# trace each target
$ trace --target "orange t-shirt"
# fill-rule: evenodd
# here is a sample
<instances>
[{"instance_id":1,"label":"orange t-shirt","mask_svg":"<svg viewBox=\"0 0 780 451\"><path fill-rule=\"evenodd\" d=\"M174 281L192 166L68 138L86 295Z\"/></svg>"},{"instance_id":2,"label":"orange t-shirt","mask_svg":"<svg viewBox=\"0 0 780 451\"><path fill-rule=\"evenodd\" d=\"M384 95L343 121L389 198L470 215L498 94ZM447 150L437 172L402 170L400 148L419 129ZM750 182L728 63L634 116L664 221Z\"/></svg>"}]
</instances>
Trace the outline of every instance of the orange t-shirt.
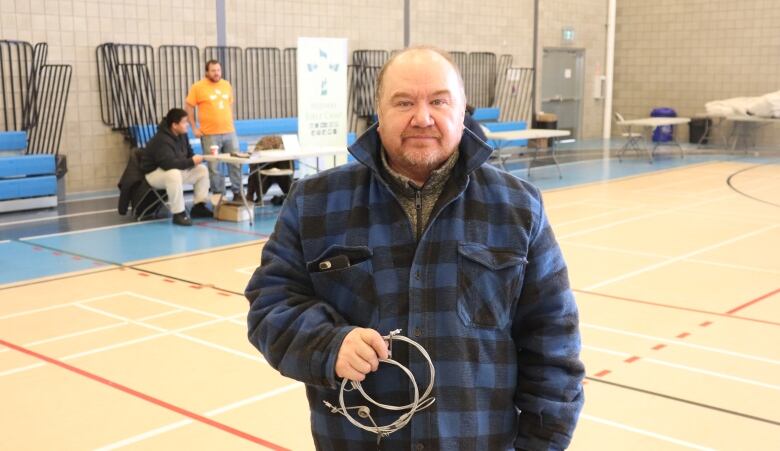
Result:
<instances>
[{"instance_id":1,"label":"orange t-shirt","mask_svg":"<svg viewBox=\"0 0 780 451\"><path fill-rule=\"evenodd\" d=\"M186 99L187 104L198 109L198 117L200 130L207 135L231 133L235 131L232 114L233 92L230 83L223 79L215 83L208 79L204 78L192 85Z\"/></svg>"}]
</instances>

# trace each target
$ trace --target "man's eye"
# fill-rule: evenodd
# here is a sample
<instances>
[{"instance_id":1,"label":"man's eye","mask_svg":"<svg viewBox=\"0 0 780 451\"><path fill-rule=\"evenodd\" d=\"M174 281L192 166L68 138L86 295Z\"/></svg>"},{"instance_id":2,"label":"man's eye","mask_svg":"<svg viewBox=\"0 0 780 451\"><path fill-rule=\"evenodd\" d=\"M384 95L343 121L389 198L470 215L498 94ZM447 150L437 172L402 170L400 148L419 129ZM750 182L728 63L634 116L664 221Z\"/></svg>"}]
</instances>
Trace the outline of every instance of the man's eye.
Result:
<instances>
[{"instance_id":1,"label":"man's eye","mask_svg":"<svg viewBox=\"0 0 780 451\"><path fill-rule=\"evenodd\" d=\"M447 101L444 99L435 99L430 103L435 106L439 106L447 104Z\"/></svg>"},{"instance_id":2,"label":"man's eye","mask_svg":"<svg viewBox=\"0 0 780 451\"><path fill-rule=\"evenodd\" d=\"M412 102L410 101L398 101L396 105L400 107L408 107L412 105Z\"/></svg>"}]
</instances>

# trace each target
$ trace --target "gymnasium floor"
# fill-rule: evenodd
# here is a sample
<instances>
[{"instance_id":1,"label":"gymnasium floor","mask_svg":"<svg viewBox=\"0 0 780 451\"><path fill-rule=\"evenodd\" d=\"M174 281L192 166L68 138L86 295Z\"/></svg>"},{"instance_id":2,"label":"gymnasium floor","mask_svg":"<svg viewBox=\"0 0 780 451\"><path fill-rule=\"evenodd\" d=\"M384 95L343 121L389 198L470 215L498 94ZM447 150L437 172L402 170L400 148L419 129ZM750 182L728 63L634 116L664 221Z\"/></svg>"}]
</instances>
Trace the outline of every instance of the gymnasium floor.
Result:
<instances>
[{"instance_id":1,"label":"gymnasium floor","mask_svg":"<svg viewBox=\"0 0 780 451\"><path fill-rule=\"evenodd\" d=\"M135 223L115 215L115 199L73 199L56 212L0 216L0 450L171 449L314 449L308 432L308 410L302 385L276 374L246 340L245 314L249 305L241 294L277 217L275 207L259 208L255 226L205 220L190 228L173 227L169 220ZM571 280L581 312L586 403L571 450L777 450L780 439L780 163L777 152L757 157L718 155L663 156L652 166L642 159L581 161L564 164L562 181L549 166L533 169L531 180L544 189L546 208L569 265Z\"/></svg>"}]
</instances>

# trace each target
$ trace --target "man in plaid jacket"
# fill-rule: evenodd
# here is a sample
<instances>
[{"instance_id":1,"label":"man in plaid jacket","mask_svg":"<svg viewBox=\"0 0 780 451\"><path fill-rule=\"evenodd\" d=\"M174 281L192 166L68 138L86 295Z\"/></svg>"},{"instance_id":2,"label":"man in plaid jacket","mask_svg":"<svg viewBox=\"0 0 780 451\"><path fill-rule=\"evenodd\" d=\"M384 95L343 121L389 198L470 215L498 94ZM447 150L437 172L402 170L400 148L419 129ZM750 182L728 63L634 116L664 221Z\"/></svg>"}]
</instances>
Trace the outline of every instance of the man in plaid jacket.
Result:
<instances>
[{"instance_id":1,"label":"man in plaid jacket","mask_svg":"<svg viewBox=\"0 0 780 451\"><path fill-rule=\"evenodd\" d=\"M569 284L566 266L544 211L539 189L486 163L493 150L464 127L465 96L463 81L454 63L444 51L418 46L394 55L381 71L377 88L378 124L367 130L349 150L357 161L297 182L284 204L274 232L262 251L262 261L245 290L251 305L248 317L249 339L281 374L305 383L311 411L312 434L318 450L377 450L377 438L326 407L322 401L338 404L340 378L356 380L380 403L403 406L410 403L412 391L407 376L395 367L378 363L389 354L382 336L397 328L423 346L430 355L436 370L432 406L415 414L408 425L380 441L382 450L558 450L568 447L583 402L578 313ZM415 351L396 345L392 357L412 370L422 393L428 383L428 361ZM347 393L346 406L370 405L372 419L381 426L393 422L400 413L376 408L354 391Z\"/></svg>"}]
</instances>

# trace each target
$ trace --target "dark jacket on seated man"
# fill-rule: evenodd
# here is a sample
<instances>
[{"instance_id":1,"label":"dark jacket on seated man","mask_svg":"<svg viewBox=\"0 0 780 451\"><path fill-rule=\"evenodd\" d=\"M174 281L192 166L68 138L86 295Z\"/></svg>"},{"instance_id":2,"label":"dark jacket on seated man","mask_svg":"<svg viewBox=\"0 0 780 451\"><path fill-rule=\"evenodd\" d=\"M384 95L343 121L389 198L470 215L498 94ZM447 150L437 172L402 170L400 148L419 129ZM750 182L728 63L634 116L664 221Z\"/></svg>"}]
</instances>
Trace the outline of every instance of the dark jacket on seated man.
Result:
<instances>
[{"instance_id":1,"label":"dark jacket on seated man","mask_svg":"<svg viewBox=\"0 0 780 451\"><path fill-rule=\"evenodd\" d=\"M262 187L257 177L253 176L249 178L247 186L247 198L254 202L260 202L261 198L273 184L277 184L284 195L273 197L272 204L277 205L281 205L291 186L293 178L292 174L286 173L283 175L273 175L269 173L262 174ZM280 150L284 149L282 138L276 134L262 137L255 146L255 151L276 150ZM275 168L281 171L289 172L294 169L293 161L289 160L281 161L264 164L256 164L250 165L250 172L262 170L270 170Z\"/></svg>"},{"instance_id":2,"label":"dark jacket on seated man","mask_svg":"<svg viewBox=\"0 0 780 451\"><path fill-rule=\"evenodd\" d=\"M154 136L147 144L146 148L142 153L140 165L141 169L144 173L149 173L158 168L165 170L176 169L190 169L195 165L192 159L194 153L189 143L188 135L184 134L179 136L174 135L164 121L158 126L158 131Z\"/></svg>"}]
</instances>

